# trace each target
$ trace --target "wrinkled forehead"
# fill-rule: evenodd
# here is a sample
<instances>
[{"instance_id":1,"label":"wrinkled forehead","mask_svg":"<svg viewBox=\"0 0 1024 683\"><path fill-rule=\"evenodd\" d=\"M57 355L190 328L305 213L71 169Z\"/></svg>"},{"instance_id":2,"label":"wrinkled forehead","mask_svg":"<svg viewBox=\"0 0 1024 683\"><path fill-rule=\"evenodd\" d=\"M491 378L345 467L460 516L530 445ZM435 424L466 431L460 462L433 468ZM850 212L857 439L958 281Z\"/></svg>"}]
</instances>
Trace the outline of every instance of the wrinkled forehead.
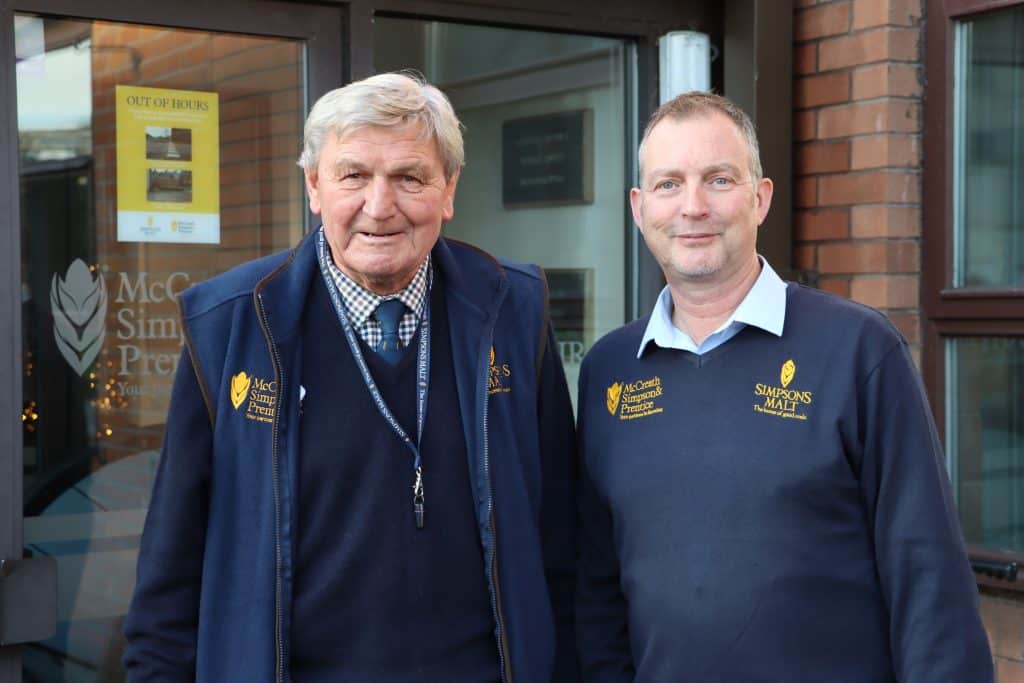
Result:
<instances>
[{"instance_id":1,"label":"wrinkled forehead","mask_svg":"<svg viewBox=\"0 0 1024 683\"><path fill-rule=\"evenodd\" d=\"M440 160L440 147L438 141L421 123L415 121L393 125L365 124L329 130L325 138L325 149L332 148L336 152L344 149L347 154L357 154L360 147L365 147L367 152L412 151Z\"/></svg>"},{"instance_id":2,"label":"wrinkled forehead","mask_svg":"<svg viewBox=\"0 0 1024 683\"><path fill-rule=\"evenodd\" d=\"M443 167L440 144L434 134L419 120L412 120L389 125L365 124L332 130L328 136L328 144L332 144L336 151L344 150L345 157L358 157L363 155L393 154L411 154L420 156ZM334 163L333 159L327 159L327 163Z\"/></svg>"},{"instance_id":3,"label":"wrinkled forehead","mask_svg":"<svg viewBox=\"0 0 1024 683\"><path fill-rule=\"evenodd\" d=\"M414 137L419 140L425 142L434 141L434 137L429 129L418 117L407 117L403 119L398 119L393 122L381 123L351 122L341 122L329 129L329 134L340 141L346 138L371 132L383 136L390 136L397 139Z\"/></svg>"}]
</instances>

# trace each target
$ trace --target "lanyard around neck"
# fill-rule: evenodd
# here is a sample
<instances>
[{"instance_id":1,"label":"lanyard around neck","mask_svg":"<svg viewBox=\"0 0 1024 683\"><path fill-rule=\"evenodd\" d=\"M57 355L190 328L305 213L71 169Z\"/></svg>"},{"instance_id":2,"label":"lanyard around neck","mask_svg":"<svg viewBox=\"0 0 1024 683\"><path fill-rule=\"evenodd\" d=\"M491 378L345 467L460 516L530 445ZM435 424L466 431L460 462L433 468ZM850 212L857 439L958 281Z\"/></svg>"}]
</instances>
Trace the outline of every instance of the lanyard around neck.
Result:
<instances>
[{"instance_id":1,"label":"lanyard around neck","mask_svg":"<svg viewBox=\"0 0 1024 683\"><path fill-rule=\"evenodd\" d=\"M430 351L429 334L429 287L432 277L428 281L428 289L419 323L420 333L417 357L416 390L417 439L414 443L393 415L383 398L363 355L354 326L349 317L336 283L330 271L324 231L322 227L318 236L317 252L323 278L348 344L370 394L378 410L399 438L409 449L413 456L413 505L416 527L424 528L424 491L422 473L422 461L420 449L426 413L429 384Z\"/></svg>"}]
</instances>

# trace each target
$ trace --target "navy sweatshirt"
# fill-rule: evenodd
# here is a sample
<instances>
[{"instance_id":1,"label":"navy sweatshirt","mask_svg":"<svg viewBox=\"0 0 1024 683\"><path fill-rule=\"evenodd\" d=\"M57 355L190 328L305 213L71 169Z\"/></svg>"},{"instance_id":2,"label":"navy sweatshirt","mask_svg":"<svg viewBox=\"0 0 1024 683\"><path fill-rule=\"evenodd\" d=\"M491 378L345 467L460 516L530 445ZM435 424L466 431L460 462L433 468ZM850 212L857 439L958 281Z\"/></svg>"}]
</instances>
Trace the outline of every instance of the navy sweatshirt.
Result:
<instances>
[{"instance_id":1,"label":"navy sweatshirt","mask_svg":"<svg viewBox=\"0 0 1024 683\"><path fill-rule=\"evenodd\" d=\"M581 370L579 404L583 484L580 493L583 531L577 611L578 639L586 681L680 682L797 681L840 683L971 683L992 681L991 660L938 441L921 382L903 339L881 313L790 283L782 337L748 326L729 342L702 356L649 344L640 360L636 357L646 318L607 335L588 355Z\"/></svg>"},{"instance_id":2,"label":"navy sweatshirt","mask_svg":"<svg viewBox=\"0 0 1024 683\"><path fill-rule=\"evenodd\" d=\"M352 356L321 278L316 278L303 316L303 388L301 448L298 466L297 558L292 623L292 679L297 683L498 681L498 655L481 546L476 528L463 433L456 394L442 282L436 280L431 297L431 358L429 400L422 450L426 503L425 528L415 529L412 501L413 457L377 410ZM388 406L408 435L416 439L415 390L418 332L397 364L391 365L361 343L362 352Z\"/></svg>"}]
</instances>

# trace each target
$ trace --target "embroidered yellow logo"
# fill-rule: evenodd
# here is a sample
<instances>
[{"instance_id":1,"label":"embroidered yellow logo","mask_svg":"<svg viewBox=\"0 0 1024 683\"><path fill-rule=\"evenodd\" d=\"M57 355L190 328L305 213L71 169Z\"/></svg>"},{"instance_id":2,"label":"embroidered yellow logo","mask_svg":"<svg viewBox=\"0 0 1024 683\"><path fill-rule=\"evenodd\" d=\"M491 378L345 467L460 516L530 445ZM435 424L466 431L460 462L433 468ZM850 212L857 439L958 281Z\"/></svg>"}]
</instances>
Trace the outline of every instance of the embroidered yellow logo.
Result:
<instances>
[{"instance_id":1,"label":"embroidered yellow logo","mask_svg":"<svg viewBox=\"0 0 1024 683\"><path fill-rule=\"evenodd\" d=\"M618 382L615 382L607 388L606 397L606 406L610 414L614 416L617 412L622 390L622 384Z\"/></svg>"},{"instance_id":2,"label":"embroidered yellow logo","mask_svg":"<svg viewBox=\"0 0 1024 683\"><path fill-rule=\"evenodd\" d=\"M229 397L236 411L245 404L245 417L251 420L272 424L275 413L277 397L277 382L249 375L243 371L231 377Z\"/></svg>"},{"instance_id":3,"label":"embroidered yellow logo","mask_svg":"<svg viewBox=\"0 0 1024 683\"><path fill-rule=\"evenodd\" d=\"M795 375L796 370L796 366L792 359L788 359L782 366L780 374L780 379L782 387L785 388L789 385Z\"/></svg>"},{"instance_id":4,"label":"embroidered yellow logo","mask_svg":"<svg viewBox=\"0 0 1024 683\"><path fill-rule=\"evenodd\" d=\"M797 367L793 359L788 359L782 364L779 376L781 386L773 386L761 383L755 383L754 394L759 400L753 406L754 411L760 413L787 419L807 420L806 407L811 405L813 401L813 392L789 388L795 377Z\"/></svg>"},{"instance_id":5,"label":"embroidered yellow logo","mask_svg":"<svg viewBox=\"0 0 1024 683\"><path fill-rule=\"evenodd\" d=\"M618 414L621 421L646 417L664 412L664 408L657 404L663 393L662 383L659 376L654 376L647 379L642 379L623 383L615 382L606 389L606 406L612 416Z\"/></svg>"},{"instance_id":6,"label":"embroidered yellow logo","mask_svg":"<svg viewBox=\"0 0 1024 683\"><path fill-rule=\"evenodd\" d=\"M497 363L495 350L492 345L490 348L490 363L488 381L488 394L493 395L499 393L509 393L511 390L510 381L512 372L508 363Z\"/></svg>"},{"instance_id":7,"label":"embroidered yellow logo","mask_svg":"<svg viewBox=\"0 0 1024 683\"><path fill-rule=\"evenodd\" d=\"M251 385L251 379L247 376L246 372L243 371L231 377L230 397L232 404L236 410L245 402Z\"/></svg>"}]
</instances>

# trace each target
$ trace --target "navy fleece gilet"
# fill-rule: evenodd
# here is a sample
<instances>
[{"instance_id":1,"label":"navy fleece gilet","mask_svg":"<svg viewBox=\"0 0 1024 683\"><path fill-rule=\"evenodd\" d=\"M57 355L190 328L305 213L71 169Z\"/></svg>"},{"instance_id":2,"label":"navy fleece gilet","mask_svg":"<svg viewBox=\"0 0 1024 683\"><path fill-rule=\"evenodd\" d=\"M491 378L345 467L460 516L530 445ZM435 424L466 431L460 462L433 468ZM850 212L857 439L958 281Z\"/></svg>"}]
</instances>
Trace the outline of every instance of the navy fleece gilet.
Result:
<instances>
[{"instance_id":1,"label":"navy fleece gilet","mask_svg":"<svg viewBox=\"0 0 1024 683\"><path fill-rule=\"evenodd\" d=\"M413 457L379 413L355 363L322 280L318 277L309 295L303 320L301 451L298 467L298 537L292 629L291 678L297 683L497 681L499 676L493 619L474 512L452 363L443 282L436 278L431 296L431 358L429 400L422 450L426 508L425 529L415 529L412 503ZM407 434L416 438L415 389L417 334L396 366L389 365L363 344L361 348L384 399Z\"/></svg>"}]
</instances>

